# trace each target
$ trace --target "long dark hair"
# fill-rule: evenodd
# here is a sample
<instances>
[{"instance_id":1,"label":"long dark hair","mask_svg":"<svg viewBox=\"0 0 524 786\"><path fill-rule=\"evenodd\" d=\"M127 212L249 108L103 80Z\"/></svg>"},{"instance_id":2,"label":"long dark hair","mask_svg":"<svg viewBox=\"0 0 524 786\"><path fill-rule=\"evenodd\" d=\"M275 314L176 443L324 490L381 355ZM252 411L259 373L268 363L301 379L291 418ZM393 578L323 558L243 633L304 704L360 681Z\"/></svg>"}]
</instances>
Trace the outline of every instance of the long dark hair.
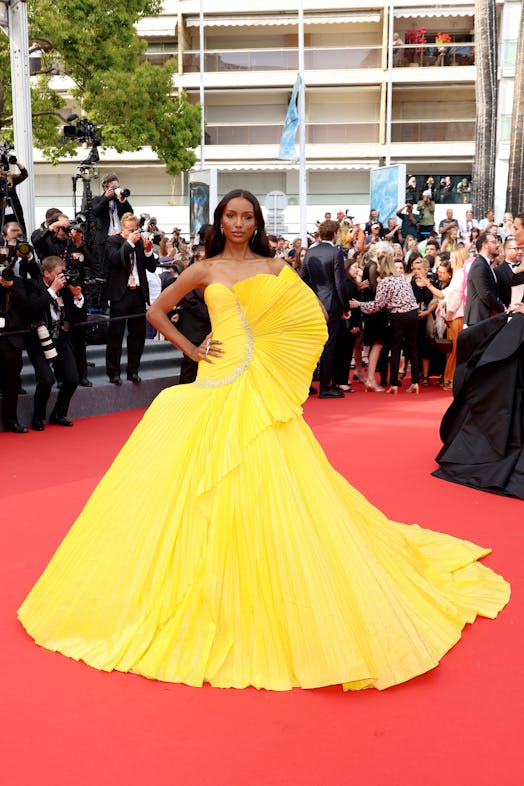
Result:
<instances>
[{"instance_id":1,"label":"long dark hair","mask_svg":"<svg viewBox=\"0 0 524 786\"><path fill-rule=\"evenodd\" d=\"M205 238L206 257L210 258L221 254L225 246L225 238L221 231L221 225L222 217L228 202L235 198L244 198L250 202L254 211L256 222L256 229L249 241L249 246L252 251L260 256L269 257L273 256L266 233L264 219L258 199L251 192L241 189L237 189L229 192L219 202L214 212L213 223L212 227L207 231Z\"/></svg>"}]
</instances>

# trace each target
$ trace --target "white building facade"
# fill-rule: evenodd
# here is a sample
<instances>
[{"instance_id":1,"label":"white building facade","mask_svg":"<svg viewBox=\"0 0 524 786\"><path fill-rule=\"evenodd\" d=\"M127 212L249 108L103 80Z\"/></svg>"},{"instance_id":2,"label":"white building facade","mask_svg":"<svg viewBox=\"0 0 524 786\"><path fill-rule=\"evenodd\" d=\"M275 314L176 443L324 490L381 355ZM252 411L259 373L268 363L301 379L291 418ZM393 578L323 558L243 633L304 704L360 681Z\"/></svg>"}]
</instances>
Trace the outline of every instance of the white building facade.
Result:
<instances>
[{"instance_id":1,"label":"white building facade","mask_svg":"<svg viewBox=\"0 0 524 786\"><path fill-rule=\"evenodd\" d=\"M452 202L458 215L470 199L456 189L461 180L470 180L474 153L475 105L475 77L474 4L453 0L437 4L397 0L393 4L355 0L303 0L304 24L305 129L307 184L307 219L309 227L327 211L347 210L360 221L369 213L369 172L387 160L405 164L408 176L416 176L419 189L430 174L437 181L449 177L454 187L439 204L440 213ZM251 0L250 4L236 0L164 0L164 13L158 18L141 20L137 30L148 41L145 57L153 63L177 58L173 91L184 90L191 102L198 103L204 97L205 145L197 151L197 172L201 162L217 171L218 197L232 188L245 187L262 199L269 191L283 191L288 197L285 220L290 238L299 232L298 183L299 165L278 159L278 147L291 92L297 75L299 52L298 1L283 7L279 0ZM116 156L111 150L102 151L99 172L117 171L122 184L130 188L135 211L154 214L164 230L176 225L189 232L189 176L170 177L148 149L136 153ZM503 212L509 151L508 146L517 34L522 2L500 2L500 112L497 175L497 212ZM71 212L71 177L78 162L67 161L55 169L35 155L37 218L52 204ZM399 44L393 48L392 68L388 62L390 13ZM99 181L92 181L93 194L100 193Z\"/></svg>"}]
</instances>

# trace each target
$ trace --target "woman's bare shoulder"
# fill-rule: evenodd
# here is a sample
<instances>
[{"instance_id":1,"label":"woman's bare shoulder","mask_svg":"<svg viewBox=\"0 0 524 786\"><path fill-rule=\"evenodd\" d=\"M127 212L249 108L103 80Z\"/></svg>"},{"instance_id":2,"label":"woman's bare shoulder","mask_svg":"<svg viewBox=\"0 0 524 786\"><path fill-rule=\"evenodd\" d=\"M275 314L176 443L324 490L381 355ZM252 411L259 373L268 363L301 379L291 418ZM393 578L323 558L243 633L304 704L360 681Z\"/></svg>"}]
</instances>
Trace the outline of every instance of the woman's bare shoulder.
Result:
<instances>
[{"instance_id":1,"label":"woman's bare shoulder","mask_svg":"<svg viewBox=\"0 0 524 786\"><path fill-rule=\"evenodd\" d=\"M287 262L283 258L277 257L260 257L260 259L264 259L270 270L273 274L278 275L284 267L289 266Z\"/></svg>"}]
</instances>

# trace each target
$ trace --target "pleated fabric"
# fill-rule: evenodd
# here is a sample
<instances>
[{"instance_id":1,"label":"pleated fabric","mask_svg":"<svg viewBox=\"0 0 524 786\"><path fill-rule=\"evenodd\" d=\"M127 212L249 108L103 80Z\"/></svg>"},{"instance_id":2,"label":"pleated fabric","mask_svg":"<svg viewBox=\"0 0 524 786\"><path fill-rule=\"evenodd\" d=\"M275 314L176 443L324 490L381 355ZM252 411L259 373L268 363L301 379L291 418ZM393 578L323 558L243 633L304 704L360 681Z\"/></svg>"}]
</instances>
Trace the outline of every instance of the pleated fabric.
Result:
<instances>
[{"instance_id":1,"label":"pleated fabric","mask_svg":"<svg viewBox=\"0 0 524 786\"><path fill-rule=\"evenodd\" d=\"M418 527L389 521L332 468L301 415L312 373L326 338L325 324L315 297L287 265L278 276L263 274L240 281L231 289L216 283L205 289L215 337L223 342L225 356L213 364L201 363L196 383L165 389L155 400L115 460L20 609L19 618L36 643L101 669L134 672L150 678L199 686L206 682L218 687L254 687L278 690L340 684L346 689L385 688L432 669L460 637L463 626L478 614L493 618L509 599L509 584L478 562L490 549Z\"/></svg>"}]
</instances>

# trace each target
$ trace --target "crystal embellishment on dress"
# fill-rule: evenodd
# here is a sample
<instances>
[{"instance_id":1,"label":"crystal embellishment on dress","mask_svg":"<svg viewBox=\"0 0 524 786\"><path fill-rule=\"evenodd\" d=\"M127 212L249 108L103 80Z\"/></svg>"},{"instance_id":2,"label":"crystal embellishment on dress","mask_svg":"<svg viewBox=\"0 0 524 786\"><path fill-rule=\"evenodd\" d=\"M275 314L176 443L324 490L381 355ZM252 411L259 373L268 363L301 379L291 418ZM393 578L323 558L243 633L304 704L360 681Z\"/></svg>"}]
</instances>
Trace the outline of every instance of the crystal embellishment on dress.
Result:
<instances>
[{"instance_id":1,"label":"crystal embellishment on dress","mask_svg":"<svg viewBox=\"0 0 524 786\"><path fill-rule=\"evenodd\" d=\"M247 344L244 358L242 362L237 365L232 374L226 377L217 380L208 378L201 380L196 379L193 385L200 387L220 387L235 382L240 376L246 372L252 360L254 349L254 341L253 334L242 309L237 302L235 306L238 313L243 327L246 332L247 338Z\"/></svg>"}]
</instances>

